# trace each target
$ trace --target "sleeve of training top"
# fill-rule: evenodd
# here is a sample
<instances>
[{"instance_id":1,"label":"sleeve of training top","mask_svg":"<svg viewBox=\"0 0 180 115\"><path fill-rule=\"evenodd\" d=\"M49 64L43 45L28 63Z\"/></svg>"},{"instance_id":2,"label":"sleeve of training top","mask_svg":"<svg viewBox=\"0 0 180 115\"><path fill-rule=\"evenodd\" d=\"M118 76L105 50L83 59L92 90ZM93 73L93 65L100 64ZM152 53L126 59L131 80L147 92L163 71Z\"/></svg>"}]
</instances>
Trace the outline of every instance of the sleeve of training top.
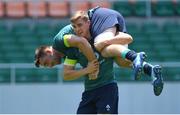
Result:
<instances>
[{"instance_id":1,"label":"sleeve of training top","mask_svg":"<svg viewBox=\"0 0 180 115\"><path fill-rule=\"evenodd\" d=\"M76 48L72 48L68 49L66 53L66 57L64 62L64 66L65 65L75 66L77 62L77 57L78 51L77 53L78 49Z\"/></svg>"},{"instance_id":2,"label":"sleeve of training top","mask_svg":"<svg viewBox=\"0 0 180 115\"><path fill-rule=\"evenodd\" d=\"M62 29L60 30L58 34L54 37L53 42L53 48L56 50L61 52L65 54L67 49L70 47L67 41L67 39L70 35L75 34L71 25L68 25L66 26Z\"/></svg>"}]
</instances>

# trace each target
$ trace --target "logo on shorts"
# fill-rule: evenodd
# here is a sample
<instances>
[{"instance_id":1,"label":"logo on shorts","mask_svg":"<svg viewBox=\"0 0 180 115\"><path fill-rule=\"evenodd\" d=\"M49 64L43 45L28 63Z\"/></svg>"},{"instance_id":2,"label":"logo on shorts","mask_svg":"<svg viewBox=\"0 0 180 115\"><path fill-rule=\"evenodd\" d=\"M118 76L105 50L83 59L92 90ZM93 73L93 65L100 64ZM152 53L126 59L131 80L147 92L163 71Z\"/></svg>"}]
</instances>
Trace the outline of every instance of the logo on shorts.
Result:
<instances>
[{"instance_id":1,"label":"logo on shorts","mask_svg":"<svg viewBox=\"0 0 180 115\"><path fill-rule=\"evenodd\" d=\"M106 105L106 110L109 111L110 111L110 105Z\"/></svg>"}]
</instances>

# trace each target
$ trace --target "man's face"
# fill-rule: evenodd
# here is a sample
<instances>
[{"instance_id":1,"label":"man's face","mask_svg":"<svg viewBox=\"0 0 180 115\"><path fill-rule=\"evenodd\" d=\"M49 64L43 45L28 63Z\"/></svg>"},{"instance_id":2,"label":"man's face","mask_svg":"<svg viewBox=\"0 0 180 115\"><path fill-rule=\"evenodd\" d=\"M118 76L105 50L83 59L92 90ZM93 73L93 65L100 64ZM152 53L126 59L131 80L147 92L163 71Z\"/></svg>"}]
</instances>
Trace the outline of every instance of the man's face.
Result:
<instances>
[{"instance_id":1,"label":"man's face","mask_svg":"<svg viewBox=\"0 0 180 115\"><path fill-rule=\"evenodd\" d=\"M88 39L90 34L89 29L90 23L89 19L88 21L86 21L80 18L74 23L72 23L73 28L75 32L78 36L83 37L87 39Z\"/></svg>"},{"instance_id":2,"label":"man's face","mask_svg":"<svg viewBox=\"0 0 180 115\"><path fill-rule=\"evenodd\" d=\"M40 58L40 65L46 67L50 67L50 68L56 65L61 63L60 58L56 57L54 56L56 55L53 55L52 51L48 49L49 50L45 50L46 54L46 55Z\"/></svg>"}]
</instances>

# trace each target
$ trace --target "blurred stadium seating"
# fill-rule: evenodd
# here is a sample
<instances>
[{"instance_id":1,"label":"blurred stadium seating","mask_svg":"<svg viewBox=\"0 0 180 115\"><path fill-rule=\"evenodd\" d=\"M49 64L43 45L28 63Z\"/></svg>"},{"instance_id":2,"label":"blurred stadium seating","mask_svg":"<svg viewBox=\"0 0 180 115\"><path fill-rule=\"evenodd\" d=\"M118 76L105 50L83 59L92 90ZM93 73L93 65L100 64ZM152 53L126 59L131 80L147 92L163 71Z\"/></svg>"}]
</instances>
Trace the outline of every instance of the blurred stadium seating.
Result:
<instances>
[{"instance_id":1,"label":"blurred stadium seating","mask_svg":"<svg viewBox=\"0 0 180 115\"><path fill-rule=\"evenodd\" d=\"M92 1L83 2L61 1L32 1L23 1L13 2L8 0L3 2L0 0L0 63L33 63L34 53L35 48L40 45L47 44L51 44L52 39L60 29L64 26L69 23L68 17L77 10L86 10L93 7L97 5L104 7L111 8L116 10L121 13L127 20L127 27L128 31L134 38L134 42L129 47L137 51L144 51L147 53L149 62L180 62L179 54L180 50L180 21L178 21L180 18L180 2L175 0L163 1L154 0L149 2L151 6L151 18L147 21L147 12L146 1L131 0L119 1L118 0L110 1L107 0L102 2ZM57 76L53 70L37 69L20 69L16 70L16 83L31 82L58 82ZM173 81L180 80L180 73L178 67L176 68L166 68L163 70L165 75L165 80ZM115 68L115 75L122 77L117 77L119 81L128 81L132 80L131 74L131 70ZM1 68L0 73L0 81L5 83L10 82L10 70ZM138 22L139 18L142 22ZM137 20L132 20L137 18Z\"/></svg>"},{"instance_id":2,"label":"blurred stadium seating","mask_svg":"<svg viewBox=\"0 0 180 115\"><path fill-rule=\"evenodd\" d=\"M15 1L17 2L13 1L15 2L11 1L9 1L5 3L6 7L5 8L7 17L16 18L21 18L26 16L25 3L23 2L19 2Z\"/></svg>"},{"instance_id":3,"label":"blurred stadium seating","mask_svg":"<svg viewBox=\"0 0 180 115\"><path fill-rule=\"evenodd\" d=\"M0 3L0 17L3 17L4 15L4 5L1 1Z\"/></svg>"},{"instance_id":4,"label":"blurred stadium seating","mask_svg":"<svg viewBox=\"0 0 180 115\"><path fill-rule=\"evenodd\" d=\"M48 14L47 9L47 3L44 1L36 1L34 2L27 2L27 15L30 17L43 17L47 16L47 12Z\"/></svg>"},{"instance_id":5,"label":"blurred stadium seating","mask_svg":"<svg viewBox=\"0 0 180 115\"><path fill-rule=\"evenodd\" d=\"M49 12L48 13L50 17L65 17L69 16L69 2L65 1L59 1L57 2L49 2L48 4L49 8Z\"/></svg>"}]
</instances>

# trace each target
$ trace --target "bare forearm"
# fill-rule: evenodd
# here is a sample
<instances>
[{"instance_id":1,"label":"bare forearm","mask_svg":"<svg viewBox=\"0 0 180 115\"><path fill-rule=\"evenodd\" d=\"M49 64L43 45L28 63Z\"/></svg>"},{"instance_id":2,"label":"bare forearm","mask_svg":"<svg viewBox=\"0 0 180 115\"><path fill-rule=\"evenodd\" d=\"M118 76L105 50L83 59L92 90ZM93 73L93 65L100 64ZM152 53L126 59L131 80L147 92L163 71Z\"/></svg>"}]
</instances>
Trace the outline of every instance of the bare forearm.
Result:
<instances>
[{"instance_id":1,"label":"bare forearm","mask_svg":"<svg viewBox=\"0 0 180 115\"><path fill-rule=\"evenodd\" d=\"M88 74L87 70L86 69L85 67L84 69L76 70L69 70L66 72L64 72L64 80L74 80L79 78L83 76Z\"/></svg>"},{"instance_id":2,"label":"bare forearm","mask_svg":"<svg viewBox=\"0 0 180 115\"><path fill-rule=\"evenodd\" d=\"M129 44L133 41L133 40L132 36L126 33L120 32L118 32L116 36L114 36L110 41L109 40L110 44L116 44L114 43L118 44L117 43L122 45Z\"/></svg>"},{"instance_id":3,"label":"bare forearm","mask_svg":"<svg viewBox=\"0 0 180 115\"><path fill-rule=\"evenodd\" d=\"M89 41L83 40L82 42L84 43L80 43L78 46L78 47L84 55L85 55L89 62L91 62L91 61L96 59L95 55L91 46L88 42ZM83 38L82 37L82 39L83 39Z\"/></svg>"},{"instance_id":4,"label":"bare forearm","mask_svg":"<svg viewBox=\"0 0 180 115\"><path fill-rule=\"evenodd\" d=\"M86 57L89 62L91 62L91 61L96 59L94 52L91 46L88 41L84 38L73 35L71 35L68 40L68 42L70 46L71 47L75 47L79 49Z\"/></svg>"},{"instance_id":5,"label":"bare forearm","mask_svg":"<svg viewBox=\"0 0 180 115\"><path fill-rule=\"evenodd\" d=\"M95 44L96 49L100 52L102 52L103 49L108 46L114 44L125 45L130 44L133 40L132 36L128 34L122 32L118 32L115 36L111 36L110 38L110 35L108 39L104 39L104 40L100 42Z\"/></svg>"}]
</instances>

